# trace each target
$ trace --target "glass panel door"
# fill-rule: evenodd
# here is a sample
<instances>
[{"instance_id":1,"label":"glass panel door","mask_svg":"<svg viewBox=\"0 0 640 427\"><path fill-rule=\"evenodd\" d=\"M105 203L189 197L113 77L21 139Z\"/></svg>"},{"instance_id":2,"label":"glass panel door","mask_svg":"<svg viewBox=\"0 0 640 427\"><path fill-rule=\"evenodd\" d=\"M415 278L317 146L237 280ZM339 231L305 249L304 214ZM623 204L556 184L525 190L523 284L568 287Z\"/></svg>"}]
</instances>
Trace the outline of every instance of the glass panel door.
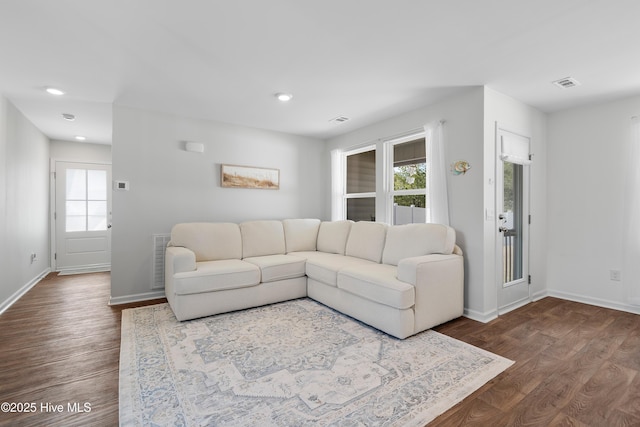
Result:
<instances>
[{"instance_id":1,"label":"glass panel door","mask_svg":"<svg viewBox=\"0 0 640 427\"><path fill-rule=\"evenodd\" d=\"M498 291L498 313L503 314L530 301L529 253L529 181L531 162L529 158L530 138L498 128L497 132L496 195L497 226L496 251L496 279Z\"/></svg>"},{"instance_id":2,"label":"glass panel door","mask_svg":"<svg viewBox=\"0 0 640 427\"><path fill-rule=\"evenodd\" d=\"M68 162L55 162L55 189L54 266L55 270L67 274L92 271L106 271L110 270L111 254L110 209L111 189L111 165Z\"/></svg>"},{"instance_id":3,"label":"glass panel door","mask_svg":"<svg viewBox=\"0 0 640 427\"><path fill-rule=\"evenodd\" d=\"M502 263L503 267L502 275L503 279L503 285L508 285L523 278L523 165L506 162L503 163L503 210L499 218L502 222L500 229L502 233L502 255L503 259Z\"/></svg>"}]
</instances>

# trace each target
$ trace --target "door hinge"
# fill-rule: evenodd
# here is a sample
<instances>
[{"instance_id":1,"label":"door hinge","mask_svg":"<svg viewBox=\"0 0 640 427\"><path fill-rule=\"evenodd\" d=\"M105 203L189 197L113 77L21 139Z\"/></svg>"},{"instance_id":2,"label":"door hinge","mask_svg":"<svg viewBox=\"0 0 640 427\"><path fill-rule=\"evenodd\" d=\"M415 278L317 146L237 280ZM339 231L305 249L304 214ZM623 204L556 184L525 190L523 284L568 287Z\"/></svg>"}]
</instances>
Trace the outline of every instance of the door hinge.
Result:
<instances>
[{"instance_id":1,"label":"door hinge","mask_svg":"<svg viewBox=\"0 0 640 427\"><path fill-rule=\"evenodd\" d=\"M531 275L528 275L528 284L531 284L532 282L532 280Z\"/></svg>"},{"instance_id":2,"label":"door hinge","mask_svg":"<svg viewBox=\"0 0 640 427\"><path fill-rule=\"evenodd\" d=\"M528 222L529 226L531 224L532 216L530 215L528 215Z\"/></svg>"},{"instance_id":3,"label":"door hinge","mask_svg":"<svg viewBox=\"0 0 640 427\"><path fill-rule=\"evenodd\" d=\"M54 253L54 260L57 260L57 253Z\"/></svg>"}]
</instances>

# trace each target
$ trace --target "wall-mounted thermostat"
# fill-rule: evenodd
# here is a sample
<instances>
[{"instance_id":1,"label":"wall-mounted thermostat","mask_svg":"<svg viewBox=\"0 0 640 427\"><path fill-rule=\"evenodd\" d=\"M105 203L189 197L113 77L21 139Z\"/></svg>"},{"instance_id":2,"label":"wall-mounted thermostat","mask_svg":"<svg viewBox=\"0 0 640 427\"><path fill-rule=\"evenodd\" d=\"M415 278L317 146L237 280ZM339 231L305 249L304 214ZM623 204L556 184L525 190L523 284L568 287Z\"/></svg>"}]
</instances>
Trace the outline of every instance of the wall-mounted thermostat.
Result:
<instances>
[{"instance_id":1,"label":"wall-mounted thermostat","mask_svg":"<svg viewBox=\"0 0 640 427\"><path fill-rule=\"evenodd\" d=\"M121 191L129 191L129 182L127 181L114 181L114 190Z\"/></svg>"}]
</instances>

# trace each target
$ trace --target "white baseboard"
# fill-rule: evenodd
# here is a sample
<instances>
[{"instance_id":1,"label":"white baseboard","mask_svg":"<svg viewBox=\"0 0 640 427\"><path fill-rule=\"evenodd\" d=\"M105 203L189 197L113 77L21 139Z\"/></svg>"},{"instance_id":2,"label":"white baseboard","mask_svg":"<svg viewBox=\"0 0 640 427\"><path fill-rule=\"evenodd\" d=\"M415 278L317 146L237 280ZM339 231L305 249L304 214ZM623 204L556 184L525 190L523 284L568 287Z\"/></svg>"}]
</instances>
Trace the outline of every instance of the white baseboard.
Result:
<instances>
[{"instance_id":1,"label":"white baseboard","mask_svg":"<svg viewBox=\"0 0 640 427\"><path fill-rule=\"evenodd\" d=\"M530 303L532 300L528 298L526 298L521 300L505 306L500 308L499 309L498 311L499 315L503 315L511 311L515 310L524 306Z\"/></svg>"},{"instance_id":2,"label":"white baseboard","mask_svg":"<svg viewBox=\"0 0 640 427\"><path fill-rule=\"evenodd\" d=\"M58 271L58 275L62 276L80 274L99 272L104 272L111 271L111 264L98 264L100 265L95 265L79 267L63 268Z\"/></svg>"},{"instance_id":3,"label":"white baseboard","mask_svg":"<svg viewBox=\"0 0 640 427\"><path fill-rule=\"evenodd\" d=\"M549 296L547 290L545 289L546 290L542 291L536 293L531 296L531 301L533 302L538 301L548 296Z\"/></svg>"},{"instance_id":4,"label":"white baseboard","mask_svg":"<svg viewBox=\"0 0 640 427\"><path fill-rule=\"evenodd\" d=\"M498 318L498 314L496 310L493 310L489 312L483 313L473 310L465 308L463 314L463 316L476 321L484 323L487 323L497 318Z\"/></svg>"},{"instance_id":5,"label":"white baseboard","mask_svg":"<svg viewBox=\"0 0 640 427\"><path fill-rule=\"evenodd\" d=\"M5 301L0 304L0 315L5 311L25 294L51 272L51 268L47 268L33 279L23 286L17 291L13 294Z\"/></svg>"},{"instance_id":6,"label":"white baseboard","mask_svg":"<svg viewBox=\"0 0 640 427\"><path fill-rule=\"evenodd\" d=\"M545 290L536 293L531 296L531 301L525 300L510 306L500 309L500 315L502 315L526 305L530 302L538 301L546 297L553 297L566 300L627 312L635 314L640 314L640 298L630 298L629 304L626 304L617 302L564 292L549 290ZM465 308L463 316L483 323L487 323L497 318L498 314L495 310L486 313L482 313Z\"/></svg>"},{"instance_id":7,"label":"white baseboard","mask_svg":"<svg viewBox=\"0 0 640 427\"><path fill-rule=\"evenodd\" d=\"M567 300L602 307L636 314L640 314L640 307L632 305L597 298L587 297L575 294L551 290L547 290L546 296L549 296Z\"/></svg>"},{"instance_id":8,"label":"white baseboard","mask_svg":"<svg viewBox=\"0 0 640 427\"><path fill-rule=\"evenodd\" d=\"M630 304L634 306L640 306L640 296L636 296L638 297L630 297L629 300Z\"/></svg>"},{"instance_id":9,"label":"white baseboard","mask_svg":"<svg viewBox=\"0 0 640 427\"><path fill-rule=\"evenodd\" d=\"M165 294L164 289L160 291L150 292L146 293L129 295L119 297L115 297L111 296L109 301L109 305L119 305L131 303L136 302L152 300L156 299L165 298Z\"/></svg>"}]
</instances>

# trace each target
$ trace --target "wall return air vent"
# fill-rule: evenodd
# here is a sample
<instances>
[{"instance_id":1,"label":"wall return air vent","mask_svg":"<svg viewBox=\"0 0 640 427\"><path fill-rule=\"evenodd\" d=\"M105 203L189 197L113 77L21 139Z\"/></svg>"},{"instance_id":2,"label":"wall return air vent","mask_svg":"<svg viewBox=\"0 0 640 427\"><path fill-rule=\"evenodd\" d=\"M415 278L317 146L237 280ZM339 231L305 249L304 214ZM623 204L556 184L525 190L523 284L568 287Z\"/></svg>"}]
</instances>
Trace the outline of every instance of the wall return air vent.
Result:
<instances>
[{"instance_id":1,"label":"wall return air vent","mask_svg":"<svg viewBox=\"0 0 640 427\"><path fill-rule=\"evenodd\" d=\"M553 82L551 82L555 85L564 89L575 87L580 85L580 82L579 82L575 79L571 77L565 77L567 78L560 79Z\"/></svg>"}]
</instances>

